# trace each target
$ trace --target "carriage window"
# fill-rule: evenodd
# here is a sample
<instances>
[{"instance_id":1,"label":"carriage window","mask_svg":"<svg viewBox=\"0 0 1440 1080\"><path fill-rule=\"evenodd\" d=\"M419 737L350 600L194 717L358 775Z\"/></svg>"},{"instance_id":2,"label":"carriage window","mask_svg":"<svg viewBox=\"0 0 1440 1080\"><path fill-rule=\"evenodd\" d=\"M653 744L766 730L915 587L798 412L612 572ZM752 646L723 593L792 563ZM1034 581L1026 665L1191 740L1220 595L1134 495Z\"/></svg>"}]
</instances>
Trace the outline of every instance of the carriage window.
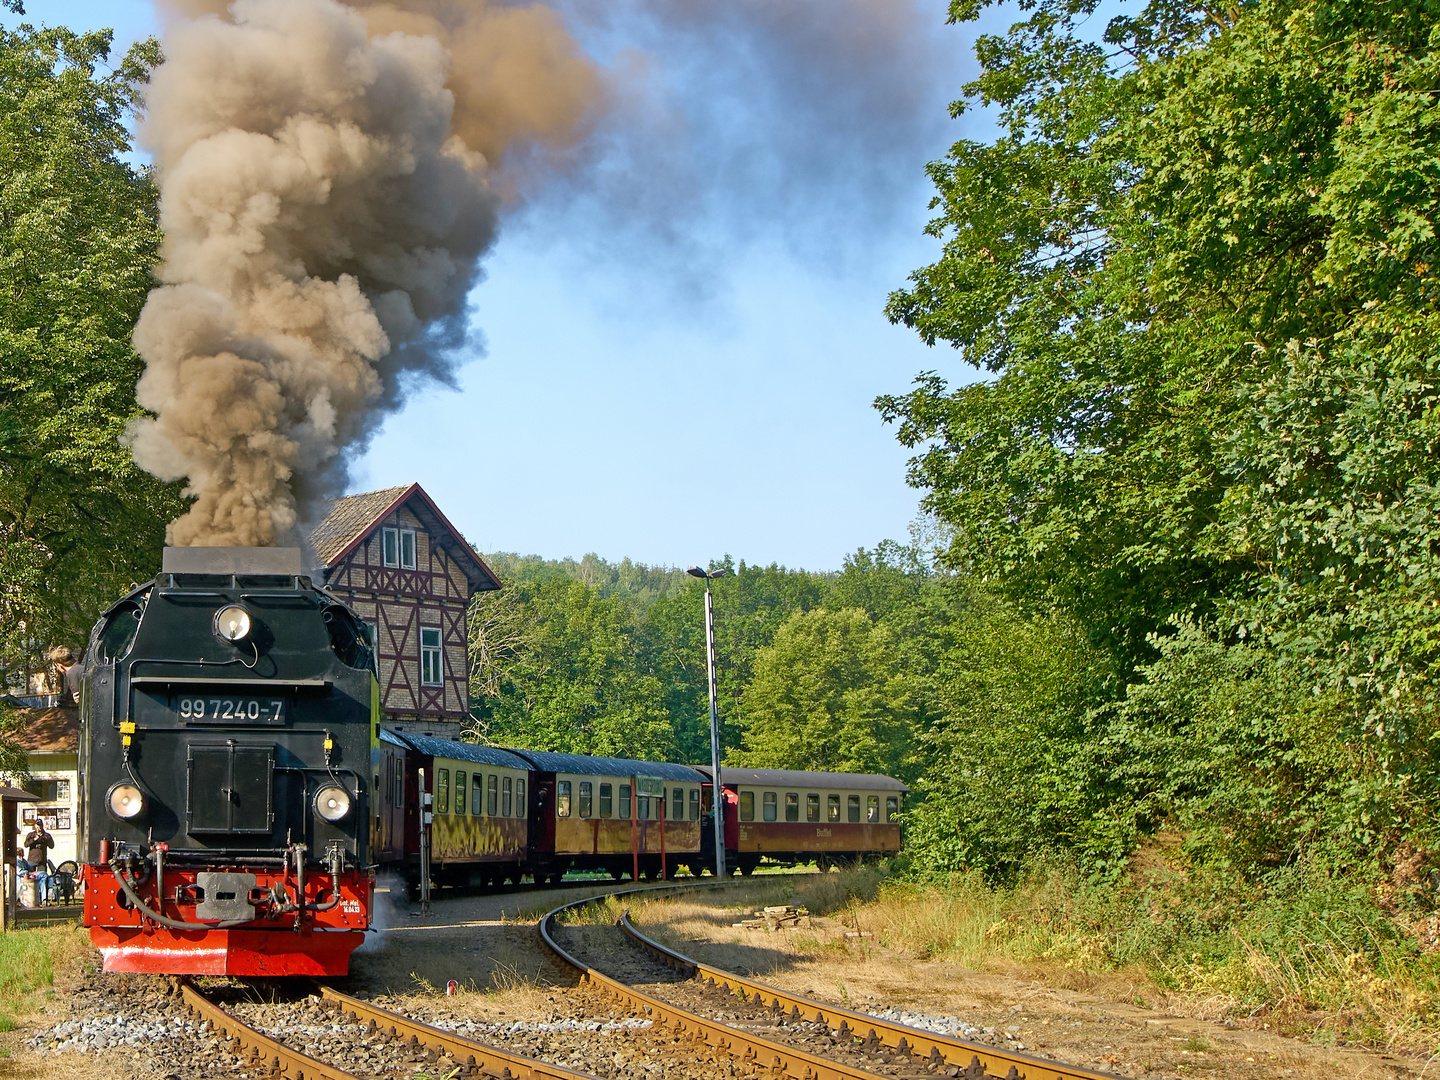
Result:
<instances>
[{"instance_id":1,"label":"carriage window","mask_svg":"<svg viewBox=\"0 0 1440 1080\"><path fill-rule=\"evenodd\" d=\"M841 818L840 796L837 794L829 794L827 800L827 813L829 822L839 822Z\"/></svg>"},{"instance_id":2,"label":"carriage window","mask_svg":"<svg viewBox=\"0 0 1440 1080\"><path fill-rule=\"evenodd\" d=\"M891 821L898 812L899 801L897 796L886 796L886 820Z\"/></svg>"},{"instance_id":3,"label":"carriage window","mask_svg":"<svg viewBox=\"0 0 1440 1080\"><path fill-rule=\"evenodd\" d=\"M856 795L849 795L847 804L848 820L851 824L860 822L860 796Z\"/></svg>"},{"instance_id":4,"label":"carriage window","mask_svg":"<svg viewBox=\"0 0 1440 1080\"><path fill-rule=\"evenodd\" d=\"M631 788L629 784L621 784L619 792L619 812L618 816L623 819L629 819L631 816Z\"/></svg>"},{"instance_id":5,"label":"carriage window","mask_svg":"<svg viewBox=\"0 0 1440 1080\"><path fill-rule=\"evenodd\" d=\"M763 792L763 819L768 822L773 822L777 820L777 796L775 792Z\"/></svg>"},{"instance_id":6,"label":"carriage window","mask_svg":"<svg viewBox=\"0 0 1440 1080\"><path fill-rule=\"evenodd\" d=\"M785 799L785 820L788 822L799 822L799 797L798 793L787 793Z\"/></svg>"},{"instance_id":7,"label":"carriage window","mask_svg":"<svg viewBox=\"0 0 1440 1080\"><path fill-rule=\"evenodd\" d=\"M754 791L741 791L739 797L739 819L742 821L754 821Z\"/></svg>"},{"instance_id":8,"label":"carriage window","mask_svg":"<svg viewBox=\"0 0 1440 1080\"><path fill-rule=\"evenodd\" d=\"M517 778L515 782L515 816L520 817L525 817L527 813L527 809L525 793L525 780Z\"/></svg>"},{"instance_id":9,"label":"carriage window","mask_svg":"<svg viewBox=\"0 0 1440 1080\"><path fill-rule=\"evenodd\" d=\"M498 815L498 778L496 774L489 774L487 781L487 814L492 817Z\"/></svg>"},{"instance_id":10,"label":"carriage window","mask_svg":"<svg viewBox=\"0 0 1440 1080\"><path fill-rule=\"evenodd\" d=\"M466 772L457 770L455 781L455 814L460 815L465 815L467 805Z\"/></svg>"},{"instance_id":11,"label":"carriage window","mask_svg":"<svg viewBox=\"0 0 1440 1080\"><path fill-rule=\"evenodd\" d=\"M683 821L685 816L685 792L683 788L673 788L672 795L670 817L674 820Z\"/></svg>"},{"instance_id":12,"label":"carriage window","mask_svg":"<svg viewBox=\"0 0 1440 1080\"><path fill-rule=\"evenodd\" d=\"M697 822L700 818L700 789L696 788L689 790L689 819Z\"/></svg>"},{"instance_id":13,"label":"carriage window","mask_svg":"<svg viewBox=\"0 0 1440 1080\"><path fill-rule=\"evenodd\" d=\"M435 813L448 813L449 785L449 769L438 769L436 779L435 804Z\"/></svg>"},{"instance_id":14,"label":"carriage window","mask_svg":"<svg viewBox=\"0 0 1440 1080\"><path fill-rule=\"evenodd\" d=\"M636 812L635 816L637 820L650 820L650 796L637 793L636 798Z\"/></svg>"},{"instance_id":15,"label":"carriage window","mask_svg":"<svg viewBox=\"0 0 1440 1080\"><path fill-rule=\"evenodd\" d=\"M818 793L807 793L806 800L806 818L807 822L815 823L820 821L820 797Z\"/></svg>"},{"instance_id":16,"label":"carriage window","mask_svg":"<svg viewBox=\"0 0 1440 1080\"><path fill-rule=\"evenodd\" d=\"M481 780L481 774L476 774L472 777L471 792L471 814L479 817L482 813L483 792Z\"/></svg>"},{"instance_id":17,"label":"carriage window","mask_svg":"<svg viewBox=\"0 0 1440 1080\"><path fill-rule=\"evenodd\" d=\"M866 819L867 823L876 823L880 821L879 812L879 796L868 796L866 807Z\"/></svg>"},{"instance_id":18,"label":"carriage window","mask_svg":"<svg viewBox=\"0 0 1440 1080\"><path fill-rule=\"evenodd\" d=\"M593 782L583 781L580 783L579 804L579 817L584 818L589 818L593 816Z\"/></svg>"},{"instance_id":19,"label":"carriage window","mask_svg":"<svg viewBox=\"0 0 1440 1080\"><path fill-rule=\"evenodd\" d=\"M613 785L608 783L601 783L599 786L599 816L603 818L608 818L612 817L612 805Z\"/></svg>"}]
</instances>

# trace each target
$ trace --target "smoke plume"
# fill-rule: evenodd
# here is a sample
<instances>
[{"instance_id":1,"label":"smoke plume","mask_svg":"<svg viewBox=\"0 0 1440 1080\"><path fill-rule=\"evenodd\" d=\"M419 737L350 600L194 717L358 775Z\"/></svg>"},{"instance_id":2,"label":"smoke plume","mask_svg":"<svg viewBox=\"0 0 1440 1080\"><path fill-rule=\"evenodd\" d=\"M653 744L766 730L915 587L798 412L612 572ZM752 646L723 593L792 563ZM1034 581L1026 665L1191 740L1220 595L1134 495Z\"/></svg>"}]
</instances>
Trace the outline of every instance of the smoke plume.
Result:
<instances>
[{"instance_id":1,"label":"smoke plume","mask_svg":"<svg viewBox=\"0 0 1440 1080\"><path fill-rule=\"evenodd\" d=\"M465 297L479 278L479 259L495 238L498 197L492 183L495 164L517 138L561 145L582 135L597 80L553 16L541 9L492 9L485 4L384 6L355 11L330 0L236 0L224 15L179 9L165 36L166 59L149 86L141 141L152 154L161 190L162 266L133 338L147 364L136 397L154 416L136 422L129 435L136 463L166 480L185 478L196 503L168 531L177 545L262 545L291 541L307 502L334 492L343 482L346 450L363 442L412 381L426 377L448 380L455 349L465 340Z\"/></svg>"},{"instance_id":2,"label":"smoke plume","mask_svg":"<svg viewBox=\"0 0 1440 1080\"><path fill-rule=\"evenodd\" d=\"M704 282L711 259L701 235L733 240L775 235L793 246L867 248L866 233L888 228L934 145L935 85L948 66L920 29L943 18L942 0L795 0L730 4L695 0L550 0L549 6L521 0L163 0L165 55L148 89L140 142L151 154L160 186L164 260L133 340L148 364L136 397L152 415L133 424L129 437L136 463L165 479L186 479L195 504L168 530L171 544L210 545L293 543L319 501L344 489L347 463L412 386L429 379L449 382L468 333L466 303L502 211L524 203L565 235L599 235L599 262L628 247L668 282Z\"/></svg>"}]
</instances>

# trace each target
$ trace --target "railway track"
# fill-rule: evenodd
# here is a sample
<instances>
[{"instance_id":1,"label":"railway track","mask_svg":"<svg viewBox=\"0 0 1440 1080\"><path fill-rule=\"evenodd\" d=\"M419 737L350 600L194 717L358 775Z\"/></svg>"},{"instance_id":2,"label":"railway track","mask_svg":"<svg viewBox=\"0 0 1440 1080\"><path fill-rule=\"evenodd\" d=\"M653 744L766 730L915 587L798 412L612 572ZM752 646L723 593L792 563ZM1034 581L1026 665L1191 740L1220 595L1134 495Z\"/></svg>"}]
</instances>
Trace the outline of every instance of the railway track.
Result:
<instances>
[{"instance_id":1,"label":"railway track","mask_svg":"<svg viewBox=\"0 0 1440 1080\"><path fill-rule=\"evenodd\" d=\"M655 942L634 926L627 913L614 925L557 925L563 913L606 898L607 893L560 905L542 919L538 935L557 965L581 972L580 988L550 990L550 1012L532 1020L474 1024L464 1012L422 1003L398 1005L408 1016L327 987L280 997L254 986L201 989L187 982L164 993L194 1016L183 1025L205 1040L187 1066L183 1055L167 1072L194 1079L233 1074L312 1080L397 1080L401 1077L477 1080L484 1077L648 1080L657 1074L704 1079L864 1080L879 1076L907 1080L942 1076L976 1080L1099 1080L1104 1074L911 1028L787 993L741 975L702 964ZM697 884L629 889L620 895L696 890Z\"/></svg>"},{"instance_id":2,"label":"railway track","mask_svg":"<svg viewBox=\"0 0 1440 1080\"><path fill-rule=\"evenodd\" d=\"M530 1080L595 1080L594 1076L495 1048L417 1021L323 986L320 997L330 1012L373 1035L398 1042L416 1058L421 1052L433 1058L442 1074L464 1079L490 1077ZM181 988L185 1006L226 1038L229 1051L272 1076L282 1076L294 1080L363 1080L360 1074L318 1059L243 1022L188 981Z\"/></svg>"},{"instance_id":3,"label":"railway track","mask_svg":"<svg viewBox=\"0 0 1440 1080\"><path fill-rule=\"evenodd\" d=\"M878 1076L943 1076L976 1080L1115 1080L1109 1074L944 1036L807 999L730 972L699 963L650 939L634 926L627 910L615 926L629 940L685 979L672 990L650 993L588 965L558 942L560 916L604 897L570 902L551 911L537 925L542 943L564 964L580 973L580 980L699 1046L726 1052L758 1072L801 1080L861 1080ZM711 992L711 999L696 991L695 982ZM719 1012L723 1020L705 1014Z\"/></svg>"}]
</instances>

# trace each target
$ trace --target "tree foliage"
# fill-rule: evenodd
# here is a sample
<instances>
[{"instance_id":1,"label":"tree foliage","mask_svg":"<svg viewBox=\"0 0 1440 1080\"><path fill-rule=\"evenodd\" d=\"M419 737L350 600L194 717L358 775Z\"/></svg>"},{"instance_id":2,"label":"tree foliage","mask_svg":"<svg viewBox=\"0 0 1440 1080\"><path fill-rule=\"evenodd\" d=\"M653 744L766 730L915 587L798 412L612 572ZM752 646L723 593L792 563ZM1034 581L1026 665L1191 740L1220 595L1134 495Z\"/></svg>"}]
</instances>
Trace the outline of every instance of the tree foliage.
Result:
<instances>
[{"instance_id":1,"label":"tree foliage","mask_svg":"<svg viewBox=\"0 0 1440 1080\"><path fill-rule=\"evenodd\" d=\"M179 508L178 493L136 470L119 438L137 411L132 393L142 365L130 346L130 331L151 283L159 243L154 187L147 173L125 163L130 144L126 125L159 50L152 40L135 46L113 69L108 67L111 34L25 27L0 32L0 581L0 677L20 676L48 644L81 645L98 608L132 581L151 572L163 538L163 525Z\"/></svg>"},{"instance_id":2,"label":"tree foliage","mask_svg":"<svg viewBox=\"0 0 1440 1080\"><path fill-rule=\"evenodd\" d=\"M638 630L631 609L616 598L607 598L583 583L555 576L510 585L495 595L478 597L471 610L472 681L482 696L478 715L486 737L498 743L543 750L664 760L671 754L670 721L662 706L659 682L640 668Z\"/></svg>"},{"instance_id":3,"label":"tree foliage","mask_svg":"<svg viewBox=\"0 0 1440 1080\"><path fill-rule=\"evenodd\" d=\"M947 562L988 580L1032 616L1069 619L1108 655L1109 675L1088 680L1080 760L1108 760L1082 783L1102 797L1115 776L1133 832L1172 819L1213 838L1223 828L1232 858L1258 868L1288 859L1324 834L1346 837L1344 859L1381 858L1398 837L1432 837L1440 699L1437 695L1437 445L1436 226L1440 184L1434 9L1421 2L1366 6L1342 0L1256 0L1226 10L1159 2L1109 20L1101 42L1083 36L1093 0L1038 0L1006 34L979 39L980 74L954 109L994 108L1001 134L991 143L963 139L931 167L942 255L890 298L888 313L932 343L949 342L984 378L956 387L933 371L878 405L916 455L910 477L954 535ZM1042 732L1022 757L1041 766L1054 732ZM983 4L954 2L952 19L975 18Z\"/></svg>"},{"instance_id":4,"label":"tree foliage","mask_svg":"<svg viewBox=\"0 0 1440 1080\"><path fill-rule=\"evenodd\" d=\"M934 712L933 659L950 616L944 580L914 548L888 542L854 554L837 574L723 562L734 573L713 580L723 742L731 762L750 755L776 767L877 769L908 777L920 768L912 735ZM551 561L487 555L490 565L514 575L500 592L477 597L471 609L472 694L484 738L533 747L629 754L707 763L710 751L702 582L678 572L597 559ZM801 712L819 743L789 738L785 729ZM803 678L803 692L788 685Z\"/></svg>"},{"instance_id":5,"label":"tree foliage","mask_svg":"<svg viewBox=\"0 0 1440 1080\"><path fill-rule=\"evenodd\" d=\"M908 773L909 737L913 732L913 708L896 651L894 635L858 607L794 612L779 626L771 643L758 653L753 677L746 689L743 749L733 757L738 764L756 767L893 774Z\"/></svg>"}]
</instances>

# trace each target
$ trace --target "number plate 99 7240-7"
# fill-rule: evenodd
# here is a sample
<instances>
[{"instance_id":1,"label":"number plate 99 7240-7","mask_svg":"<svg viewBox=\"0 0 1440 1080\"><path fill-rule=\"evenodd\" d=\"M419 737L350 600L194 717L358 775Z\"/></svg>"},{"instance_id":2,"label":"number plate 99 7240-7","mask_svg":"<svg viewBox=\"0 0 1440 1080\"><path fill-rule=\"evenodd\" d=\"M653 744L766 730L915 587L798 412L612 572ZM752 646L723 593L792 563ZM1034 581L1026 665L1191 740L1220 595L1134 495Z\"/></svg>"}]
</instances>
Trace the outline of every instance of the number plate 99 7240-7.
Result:
<instances>
[{"instance_id":1,"label":"number plate 99 7240-7","mask_svg":"<svg viewBox=\"0 0 1440 1080\"><path fill-rule=\"evenodd\" d=\"M173 697L173 708L182 722L236 723L280 724L284 722L284 699L219 696L181 695Z\"/></svg>"}]
</instances>

